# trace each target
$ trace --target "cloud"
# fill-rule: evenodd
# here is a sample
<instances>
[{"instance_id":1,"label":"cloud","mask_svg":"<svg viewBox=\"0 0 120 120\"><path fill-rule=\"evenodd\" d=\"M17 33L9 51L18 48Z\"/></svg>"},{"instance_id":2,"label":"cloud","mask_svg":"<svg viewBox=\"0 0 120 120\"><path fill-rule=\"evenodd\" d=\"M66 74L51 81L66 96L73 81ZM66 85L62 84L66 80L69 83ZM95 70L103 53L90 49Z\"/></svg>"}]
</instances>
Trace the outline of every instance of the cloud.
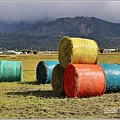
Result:
<instances>
[{"instance_id":1,"label":"cloud","mask_svg":"<svg viewBox=\"0 0 120 120\"><path fill-rule=\"evenodd\" d=\"M55 19L63 17L70 17L83 16L94 17L116 23L120 23L120 2L118 1L101 1L103 2L97 1L99 2L91 1L93 2L89 1L37 1L33 2L31 1L27 2L20 1L22 2L14 2L16 1L11 2L5 1L7 2L0 2L0 20L5 21L27 21L32 21L43 20L44 18Z\"/></svg>"}]
</instances>

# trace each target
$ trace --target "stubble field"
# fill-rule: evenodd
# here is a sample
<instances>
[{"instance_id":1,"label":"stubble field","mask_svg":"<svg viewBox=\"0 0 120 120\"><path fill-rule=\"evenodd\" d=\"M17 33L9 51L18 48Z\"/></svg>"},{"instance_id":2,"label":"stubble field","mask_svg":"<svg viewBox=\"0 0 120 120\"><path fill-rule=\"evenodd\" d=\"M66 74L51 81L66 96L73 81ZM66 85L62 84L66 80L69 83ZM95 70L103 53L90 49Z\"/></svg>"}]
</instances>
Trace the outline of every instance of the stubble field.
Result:
<instances>
[{"instance_id":1,"label":"stubble field","mask_svg":"<svg viewBox=\"0 0 120 120\"><path fill-rule=\"evenodd\" d=\"M120 92L116 93L113 93L105 94L101 96L86 98L69 98L63 95L63 96L56 95L53 93L51 84L39 85L37 85L36 76L36 68L39 61L44 60L44 61L49 60L58 60L58 55L44 54L45 55L40 54L42 55L0 55L0 60L22 61L24 69L23 72L23 82L0 82L0 119L22 119L20 118L28 119L53 118L51 119L58 118L120 118ZM99 57L99 63L116 63L120 64L120 54L100 54Z\"/></svg>"}]
</instances>

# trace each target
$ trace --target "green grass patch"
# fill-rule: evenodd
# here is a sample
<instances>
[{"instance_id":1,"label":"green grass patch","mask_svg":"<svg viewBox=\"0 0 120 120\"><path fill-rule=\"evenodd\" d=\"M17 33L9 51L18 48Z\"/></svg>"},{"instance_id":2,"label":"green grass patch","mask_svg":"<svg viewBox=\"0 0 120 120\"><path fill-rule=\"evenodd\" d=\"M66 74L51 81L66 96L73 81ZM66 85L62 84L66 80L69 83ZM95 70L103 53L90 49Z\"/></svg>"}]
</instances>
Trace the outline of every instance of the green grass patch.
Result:
<instances>
[{"instance_id":1,"label":"green grass patch","mask_svg":"<svg viewBox=\"0 0 120 120\"><path fill-rule=\"evenodd\" d=\"M118 54L100 54L99 57L99 63L116 63L120 64L120 53Z\"/></svg>"}]
</instances>

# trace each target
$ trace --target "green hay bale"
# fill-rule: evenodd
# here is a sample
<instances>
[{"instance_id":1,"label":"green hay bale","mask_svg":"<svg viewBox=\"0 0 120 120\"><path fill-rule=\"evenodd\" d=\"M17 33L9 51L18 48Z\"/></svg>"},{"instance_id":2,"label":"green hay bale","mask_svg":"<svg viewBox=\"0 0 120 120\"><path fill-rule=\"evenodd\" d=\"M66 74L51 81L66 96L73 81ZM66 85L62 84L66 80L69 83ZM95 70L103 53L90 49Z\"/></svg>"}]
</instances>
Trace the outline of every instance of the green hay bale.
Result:
<instances>
[{"instance_id":1,"label":"green hay bale","mask_svg":"<svg viewBox=\"0 0 120 120\"><path fill-rule=\"evenodd\" d=\"M63 83L64 73L65 69L59 64L57 64L54 68L52 74L51 84L53 88L53 92L56 94L60 94L58 95L63 94L64 94L64 88Z\"/></svg>"},{"instance_id":2,"label":"green hay bale","mask_svg":"<svg viewBox=\"0 0 120 120\"><path fill-rule=\"evenodd\" d=\"M94 40L82 38L71 38L67 36L64 36L61 40L60 44L59 45L59 61L62 66L62 67L66 68L66 67L69 63L76 64L96 64L98 61L98 46L96 42Z\"/></svg>"}]
</instances>

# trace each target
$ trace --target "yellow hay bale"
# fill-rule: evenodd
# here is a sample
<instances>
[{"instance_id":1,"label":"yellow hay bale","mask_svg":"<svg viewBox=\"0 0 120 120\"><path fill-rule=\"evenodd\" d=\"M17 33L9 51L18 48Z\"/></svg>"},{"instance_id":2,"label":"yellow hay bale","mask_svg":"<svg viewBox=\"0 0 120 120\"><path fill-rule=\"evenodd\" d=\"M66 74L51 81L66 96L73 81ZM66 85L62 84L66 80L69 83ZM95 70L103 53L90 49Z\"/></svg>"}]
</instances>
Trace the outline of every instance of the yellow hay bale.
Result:
<instances>
[{"instance_id":1,"label":"yellow hay bale","mask_svg":"<svg viewBox=\"0 0 120 120\"><path fill-rule=\"evenodd\" d=\"M63 83L64 73L65 69L59 64L57 64L54 68L52 74L51 84L53 89L53 92L56 94L64 94L64 88Z\"/></svg>"},{"instance_id":2,"label":"yellow hay bale","mask_svg":"<svg viewBox=\"0 0 120 120\"><path fill-rule=\"evenodd\" d=\"M69 63L76 64L96 64L98 61L98 46L96 42L94 40L82 38L74 38L66 36L64 36L61 40L59 46L59 61L61 65L65 68Z\"/></svg>"}]
</instances>

